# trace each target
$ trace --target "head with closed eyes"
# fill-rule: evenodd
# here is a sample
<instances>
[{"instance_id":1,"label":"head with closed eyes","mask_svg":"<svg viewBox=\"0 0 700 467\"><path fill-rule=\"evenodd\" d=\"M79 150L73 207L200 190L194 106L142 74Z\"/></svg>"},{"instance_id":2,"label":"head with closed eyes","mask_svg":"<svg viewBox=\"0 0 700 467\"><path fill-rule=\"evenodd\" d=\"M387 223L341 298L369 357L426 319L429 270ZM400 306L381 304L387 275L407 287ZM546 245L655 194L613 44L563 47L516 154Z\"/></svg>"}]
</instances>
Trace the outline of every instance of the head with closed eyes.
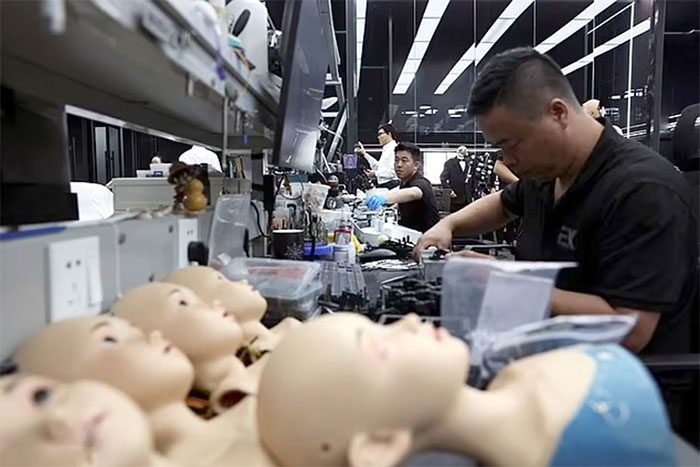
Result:
<instances>
[{"instance_id":1,"label":"head with closed eyes","mask_svg":"<svg viewBox=\"0 0 700 467\"><path fill-rule=\"evenodd\" d=\"M22 372L45 375L63 382L87 379L103 382L120 390L130 397L144 409L149 410L162 404L182 401L191 387L194 376L193 366L181 351L163 338L159 332L153 332L148 335L126 321L115 317L101 315L68 319L51 324L25 341L15 354L14 358Z\"/></svg>"},{"instance_id":2,"label":"head with closed eyes","mask_svg":"<svg viewBox=\"0 0 700 467\"><path fill-rule=\"evenodd\" d=\"M468 351L466 346L443 330L421 323L416 316L409 316L393 325L381 326L360 315L339 313L311 321L287 334L272 354L263 373L258 394L258 422L263 443L282 465L329 465L360 464L369 456L388 464L396 463L410 453L414 433L435 423L447 413L465 383L468 366Z\"/></svg>"},{"instance_id":3,"label":"head with closed eyes","mask_svg":"<svg viewBox=\"0 0 700 467\"><path fill-rule=\"evenodd\" d=\"M242 340L242 331L237 322L223 308L210 306L190 289L181 285L162 282L155 282L138 287L128 292L112 306L112 311L115 316L126 320L146 332L160 331L164 336L195 362L234 354Z\"/></svg>"},{"instance_id":4,"label":"head with closed eyes","mask_svg":"<svg viewBox=\"0 0 700 467\"><path fill-rule=\"evenodd\" d=\"M267 303L264 297L246 281L231 281L220 272L210 267L202 266L190 266L176 271L166 278L165 282L177 284L190 288L206 302L210 305L216 307L221 307L241 324L250 321L260 321L267 308Z\"/></svg>"}]
</instances>

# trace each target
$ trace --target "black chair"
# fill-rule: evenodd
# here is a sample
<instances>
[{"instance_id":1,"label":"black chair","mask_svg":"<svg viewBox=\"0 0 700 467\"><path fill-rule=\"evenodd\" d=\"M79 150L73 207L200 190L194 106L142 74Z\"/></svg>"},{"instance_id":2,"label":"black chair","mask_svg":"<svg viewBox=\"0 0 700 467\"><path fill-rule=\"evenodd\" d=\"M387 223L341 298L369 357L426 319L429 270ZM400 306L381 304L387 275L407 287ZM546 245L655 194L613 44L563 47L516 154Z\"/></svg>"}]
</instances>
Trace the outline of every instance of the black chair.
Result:
<instances>
[{"instance_id":1,"label":"black chair","mask_svg":"<svg viewBox=\"0 0 700 467\"><path fill-rule=\"evenodd\" d=\"M700 443L700 425L698 397L700 376L700 311L700 298L696 292L695 305L691 312L690 322L691 342L691 353L680 355L650 355L642 358L646 366L661 380L666 376L672 374L684 373L688 375L688 386L681 395L676 395L674 407L669 407L672 417L674 411L679 419L678 433L697 448ZM671 137L671 153L669 158L683 174L693 188L693 194L696 211L700 203L700 103L685 107L681 114ZM700 257L698 263L700 269ZM700 280L700 274L696 272Z\"/></svg>"}]
</instances>

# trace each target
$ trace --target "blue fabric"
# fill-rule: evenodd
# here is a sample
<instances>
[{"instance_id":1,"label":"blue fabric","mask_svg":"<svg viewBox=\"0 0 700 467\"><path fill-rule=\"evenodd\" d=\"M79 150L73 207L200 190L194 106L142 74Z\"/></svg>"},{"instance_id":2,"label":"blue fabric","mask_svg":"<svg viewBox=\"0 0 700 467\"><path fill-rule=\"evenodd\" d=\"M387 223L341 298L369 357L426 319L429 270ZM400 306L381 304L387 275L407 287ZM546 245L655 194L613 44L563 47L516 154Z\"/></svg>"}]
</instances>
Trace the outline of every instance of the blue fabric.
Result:
<instances>
[{"instance_id":1,"label":"blue fabric","mask_svg":"<svg viewBox=\"0 0 700 467\"><path fill-rule=\"evenodd\" d=\"M577 347L596 361L596 373L588 394L578 413L566 428L550 464L555 466L676 466L673 436L662 399L655 382L646 369L636 357L617 345L590 345Z\"/></svg>"}]
</instances>

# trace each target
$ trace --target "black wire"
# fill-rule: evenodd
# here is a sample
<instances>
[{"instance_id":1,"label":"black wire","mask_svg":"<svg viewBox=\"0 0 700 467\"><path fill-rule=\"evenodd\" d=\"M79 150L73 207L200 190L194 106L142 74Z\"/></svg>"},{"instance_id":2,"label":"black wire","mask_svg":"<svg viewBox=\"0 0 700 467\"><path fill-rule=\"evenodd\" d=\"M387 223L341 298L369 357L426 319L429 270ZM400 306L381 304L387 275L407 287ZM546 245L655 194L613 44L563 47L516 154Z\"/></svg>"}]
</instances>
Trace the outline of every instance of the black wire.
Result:
<instances>
[{"instance_id":1,"label":"black wire","mask_svg":"<svg viewBox=\"0 0 700 467\"><path fill-rule=\"evenodd\" d=\"M258 230L263 237L265 238L269 238L269 236L265 234L260 226L260 214L258 208L255 203L251 200L251 204L255 211L256 215L256 223Z\"/></svg>"}]
</instances>

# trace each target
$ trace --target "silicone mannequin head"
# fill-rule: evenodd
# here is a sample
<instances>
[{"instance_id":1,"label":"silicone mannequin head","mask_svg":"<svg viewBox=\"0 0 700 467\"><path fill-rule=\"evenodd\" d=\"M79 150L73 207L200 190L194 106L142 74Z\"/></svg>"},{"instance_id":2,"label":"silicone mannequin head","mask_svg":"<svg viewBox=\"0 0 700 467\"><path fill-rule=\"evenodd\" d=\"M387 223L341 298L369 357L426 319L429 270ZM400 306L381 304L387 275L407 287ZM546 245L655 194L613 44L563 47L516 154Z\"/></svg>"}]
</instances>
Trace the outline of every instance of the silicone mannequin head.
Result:
<instances>
[{"instance_id":1,"label":"silicone mannequin head","mask_svg":"<svg viewBox=\"0 0 700 467\"><path fill-rule=\"evenodd\" d=\"M82 381L66 384L61 384L43 377L30 375L13 375L0 379L0 404L5 422L0 433L0 460L3 465L44 465L49 466L91 464L105 466L148 465L153 451L152 437L146 418L134 403L123 394L106 385L91 381Z\"/></svg>"},{"instance_id":2,"label":"silicone mannequin head","mask_svg":"<svg viewBox=\"0 0 700 467\"><path fill-rule=\"evenodd\" d=\"M223 310L212 308L191 290L184 286L167 283L155 282L135 288L118 300L112 307L113 314L128 321L146 332L160 331L193 361L206 359L223 355L230 356L236 351L242 339L242 332L239 325Z\"/></svg>"},{"instance_id":3,"label":"silicone mannequin head","mask_svg":"<svg viewBox=\"0 0 700 467\"><path fill-rule=\"evenodd\" d=\"M244 323L248 321L259 321L263 316L267 308L267 301L252 286L245 281L230 281L218 271L212 268L203 266L191 266L176 271L166 278L166 282L182 285L191 289L209 304L216 307L221 305L228 312L233 314L240 323Z\"/></svg>"},{"instance_id":4,"label":"silicone mannequin head","mask_svg":"<svg viewBox=\"0 0 700 467\"><path fill-rule=\"evenodd\" d=\"M468 366L468 351L466 345L446 332L421 323L416 316L409 316L391 326L380 326L357 314L336 313L311 321L287 334L270 357L262 376L258 397L258 422L263 443L282 465L327 465L362 464L370 460L386 465L396 464L411 452L415 433L434 424L445 415L465 384Z\"/></svg>"},{"instance_id":5,"label":"silicone mannequin head","mask_svg":"<svg viewBox=\"0 0 700 467\"><path fill-rule=\"evenodd\" d=\"M194 371L192 365L182 352L164 339L158 332L152 332L147 339L143 332L122 319L101 315L76 318L53 323L30 338L22 344L14 357L21 371L49 376L63 382L87 379L100 381L119 389L130 397L144 409L148 410L166 403L182 401L190 388L194 377Z\"/></svg>"},{"instance_id":6,"label":"silicone mannequin head","mask_svg":"<svg viewBox=\"0 0 700 467\"><path fill-rule=\"evenodd\" d=\"M582 107L585 113L592 117L596 119L601 117L601 110L600 101L596 99L590 99L582 104Z\"/></svg>"}]
</instances>

